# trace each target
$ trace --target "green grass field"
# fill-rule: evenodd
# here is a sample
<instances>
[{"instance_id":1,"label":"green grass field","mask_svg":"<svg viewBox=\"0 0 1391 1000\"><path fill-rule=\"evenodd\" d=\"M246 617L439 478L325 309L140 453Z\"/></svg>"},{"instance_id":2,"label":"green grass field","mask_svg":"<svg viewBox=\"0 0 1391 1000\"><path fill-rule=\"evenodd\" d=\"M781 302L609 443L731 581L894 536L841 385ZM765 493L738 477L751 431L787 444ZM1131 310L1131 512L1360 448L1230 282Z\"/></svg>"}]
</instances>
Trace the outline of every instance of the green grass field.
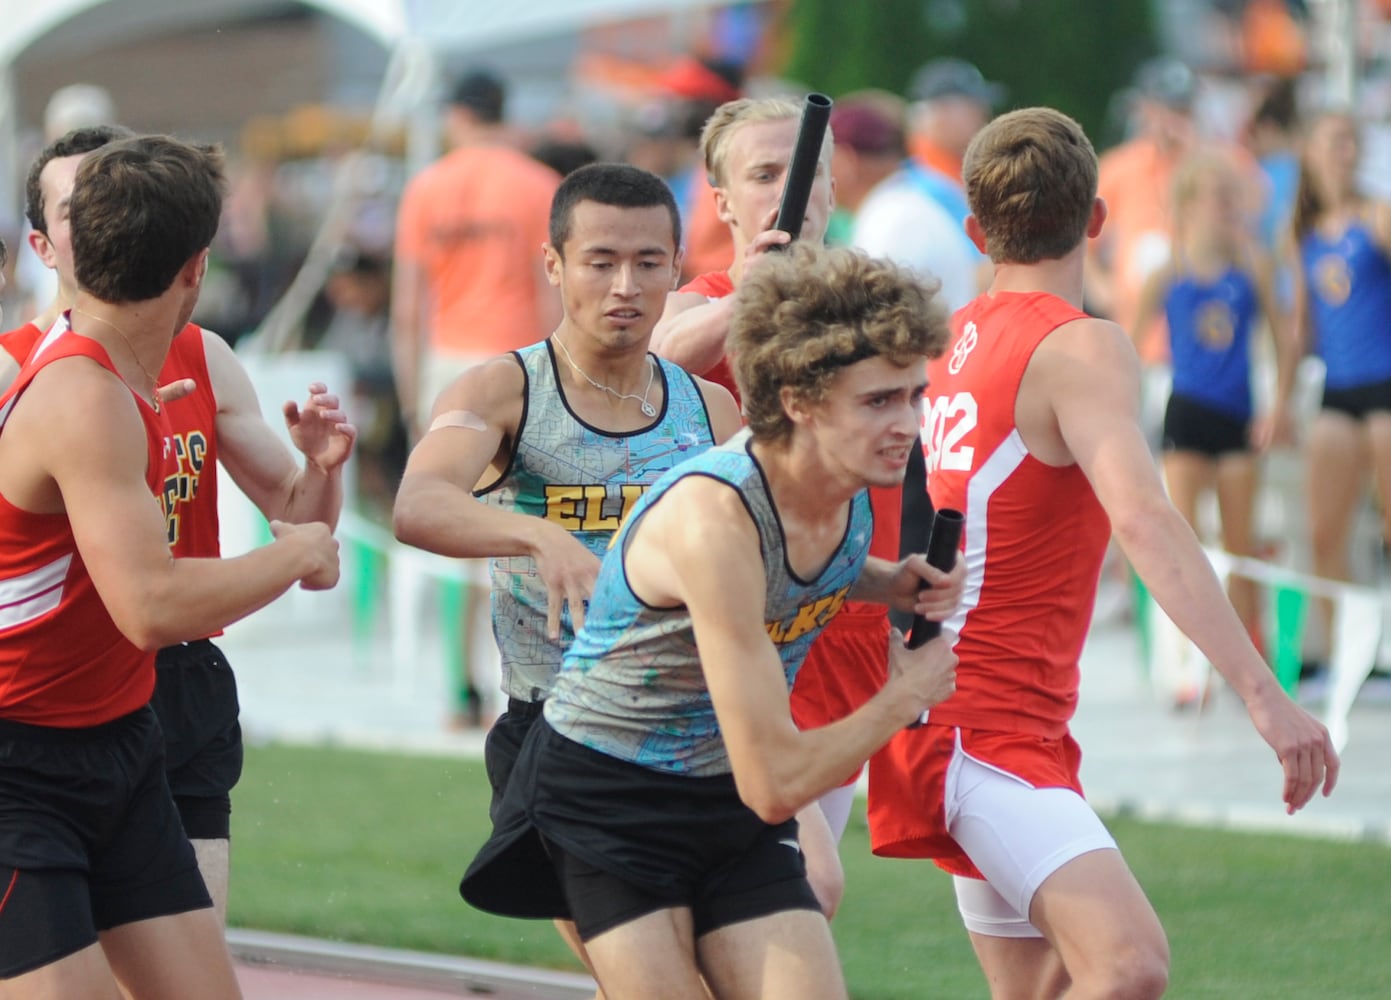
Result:
<instances>
[{"instance_id":1,"label":"green grass field","mask_svg":"<svg viewBox=\"0 0 1391 1000\"><path fill-rule=\"evenodd\" d=\"M245 777L234 795L232 926L578 970L548 924L501 919L476 912L457 896L458 877L487 834L487 787L481 762L332 749L274 746L248 748ZM1169 996L1194 1000L1363 1000L1391 997L1391 849L1379 844L1353 844L1161 826L1120 819L1109 824L1167 928L1174 958ZM859 1000L986 997L986 991L956 912L950 879L926 863L872 858L862 817L853 821L842 848L849 885L833 928L852 995Z\"/></svg>"}]
</instances>

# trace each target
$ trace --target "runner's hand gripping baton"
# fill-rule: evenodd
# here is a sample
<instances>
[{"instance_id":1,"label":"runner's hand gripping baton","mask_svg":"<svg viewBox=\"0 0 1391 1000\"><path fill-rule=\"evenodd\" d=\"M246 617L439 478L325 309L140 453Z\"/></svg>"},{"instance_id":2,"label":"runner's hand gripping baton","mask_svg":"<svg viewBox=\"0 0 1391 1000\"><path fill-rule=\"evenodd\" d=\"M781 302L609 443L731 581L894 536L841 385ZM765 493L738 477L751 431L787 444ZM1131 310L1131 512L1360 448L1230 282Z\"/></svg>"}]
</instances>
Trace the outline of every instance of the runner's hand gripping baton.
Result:
<instances>
[{"instance_id":1,"label":"runner's hand gripping baton","mask_svg":"<svg viewBox=\"0 0 1391 1000\"><path fill-rule=\"evenodd\" d=\"M928 564L944 572L950 572L955 564L964 523L964 516L959 510L945 508L935 512L925 548ZM915 614L907 642L908 649L917 649L939 635L941 630L940 623ZM924 711L917 722L908 728L914 728L926 724L928 712Z\"/></svg>"},{"instance_id":2,"label":"runner's hand gripping baton","mask_svg":"<svg viewBox=\"0 0 1391 1000\"><path fill-rule=\"evenodd\" d=\"M825 94L811 93L806 96L798 134L792 157L789 163L784 189L774 228L789 233L794 240L799 237L816 173L833 102Z\"/></svg>"}]
</instances>

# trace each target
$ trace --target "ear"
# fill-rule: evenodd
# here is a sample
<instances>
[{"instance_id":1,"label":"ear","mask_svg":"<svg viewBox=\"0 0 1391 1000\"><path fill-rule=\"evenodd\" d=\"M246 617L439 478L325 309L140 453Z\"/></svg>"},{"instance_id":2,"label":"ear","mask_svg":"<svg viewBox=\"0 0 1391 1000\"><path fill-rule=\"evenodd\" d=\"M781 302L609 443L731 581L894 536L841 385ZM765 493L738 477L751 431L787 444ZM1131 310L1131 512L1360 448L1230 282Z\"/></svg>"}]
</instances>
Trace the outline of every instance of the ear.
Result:
<instances>
[{"instance_id":1,"label":"ear","mask_svg":"<svg viewBox=\"0 0 1391 1000\"><path fill-rule=\"evenodd\" d=\"M1101 232L1108 215L1108 209L1104 199L1097 197L1094 202L1088 222L1087 237L1093 239L1097 238Z\"/></svg>"},{"instance_id":2,"label":"ear","mask_svg":"<svg viewBox=\"0 0 1391 1000\"><path fill-rule=\"evenodd\" d=\"M986 243L986 235L980 223L974 215L968 215L964 222L964 229L969 239L982 254L987 254Z\"/></svg>"},{"instance_id":3,"label":"ear","mask_svg":"<svg viewBox=\"0 0 1391 1000\"><path fill-rule=\"evenodd\" d=\"M196 289L200 287L208 268L210 253L209 248L204 248L189 259L182 272L183 281L189 286Z\"/></svg>"},{"instance_id":4,"label":"ear","mask_svg":"<svg viewBox=\"0 0 1391 1000\"><path fill-rule=\"evenodd\" d=\"M732 227L734 223L734 216L729 204L727 192L723 187L713 187L712 190L714 195L716 211L718 219L725 224Z\"/></svg>"},{"instance_id":5,"label":"ear","mask_svg":"<svg viewBox=\"0 0 1391 1000\"><path fill-rule=\"evenodd\" d=\"M560 287L564 263L559 252L551 243L547 242L543 246L543 260L545 273L549 284L555 287Z\"/></svg>"},{"instance_id":6,"label":"ear","mask_svg":"<svg viewBox=\"0 0 1391 1000\"><path fill-rule=\"evenodd\" d=\"M810 421L812 414L810 409L791 387L783 386L779 392L779 397L782 408L789 419L796 426L804 426Z\"/></svg>"},{"instance_id":7,"label":"ear","mask_svg":"<svg viewBox=\"0 0 1391 1000\"><path fill-rule=\"evenodd\" d=\"M678 247L672 261L673 280L672 287L673 292L680 287L681 283L682 266L685 255L685 247Z\"/></svg>"},{"instance_id":8,"label":"ear","mask_svg":"<svg viewBox=\"0 0 1391 1000\"><path fill-rule=\"evenodd\" d=\"M46 234L33 230L28 233L27 239L30 246L45 266L51 270L56 270L57 266L56 254L51 243Z\"/></svg>"}]
</instances>

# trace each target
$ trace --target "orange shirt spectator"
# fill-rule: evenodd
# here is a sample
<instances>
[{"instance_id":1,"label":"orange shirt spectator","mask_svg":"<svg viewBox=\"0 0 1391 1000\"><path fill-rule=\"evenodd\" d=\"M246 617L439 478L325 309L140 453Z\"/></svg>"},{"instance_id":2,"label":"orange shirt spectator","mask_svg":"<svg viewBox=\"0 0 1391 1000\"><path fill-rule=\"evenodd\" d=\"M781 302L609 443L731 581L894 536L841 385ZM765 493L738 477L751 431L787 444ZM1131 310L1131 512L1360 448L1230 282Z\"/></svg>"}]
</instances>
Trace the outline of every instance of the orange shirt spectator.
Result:
<instances>
[{"instance_id":1,"label":"orange shirt spectator","mask_svg":"<svg viewBox=\"0 0 1391 1000\"><path fill-rule=\"evenodd\" d=\"M1166 263L1170 257L1171 231L1169 197L1174 171L1183 153L1167 151L1152 139L1140 137L1111 150L1101 157L1098 194L1106 202L1110 260L1111 300L1109 311L1115 321L1130 331L1137 316L1140 291L1148 276ZM1142 358L1148 362L1161 362L1167 359L1167 336L1161 321L1155 321L1138 342Z\"/></svg>"},{"instance_id":2,"label":"orange shirt spectator","mask_svg":"<svg viewBox=\"0 0 1391 1000\"><path fill-rule=\"evenodd\" d=\"M682 268L683 276L694 276L727 268L735 253L734 242L728 226L718 216L714 192L704 172L700 171L693 182L689 205L690 215L687 225L685 253Z\"/></svg>"},{"instance_id":3,"label":"orange shirt spectator","mask_svg":"<svg viewBox=\"0 0 1391 1000\"><path fill-rule=\"evenodd\" d=\"M1088 275L1089 304L1135 335L1140 291L1149 276L1169 261L1172 237L1170 206L1173 177L1178 166L1199 141L1191 112L1198 82L1191 69L1175 59L1160 57L1142 65L1136 75L1135 110L1138 134L1100 157L1098 194L1107 204L1107 219L1100 237L1089 246ZM1251 202L1245 207L1253 227L1265 197L1265 183L1254 160L1235 147L1226 147L1242 177ZM1167 331L1159 317L1135 338L1141 358L1148 364L1162 364L1168 361Z\"/></svg>"},{"instance_id":4,"label":"orange shirt spectator","mask_svg":"<svg viewBox=\"0 0 1391 1000\"><path fill-rule=\"evenodd\" d=\"M457 86L445 115L452 151L411 179L404 192L398 212L392 309L393 363L404 416L419 429L428 426L430 410L438 393L463 370L482 359L530 344L548 335L560 316L556 295L544 276L542 246L547 242L550 202L561 180L555 172L507 143L501 123L502 85L488 74L472 73Z\"/></svg>"},{"instance_id":5,"label":"orange shirt spectator","mask_svg":"<svg viewBox=\"0 0 1391 1000\"><path fill-rule=\"evenodd\" d=\"M404 193L398 218L396 256L423 269L430 291L429 344L432 350L491 356L525 346L550 333L540 325L535 274L548 233L549 205L560 179L556 173L522 152L503 146L457 149L418 175Z\"/></svg>"}]
</instances>

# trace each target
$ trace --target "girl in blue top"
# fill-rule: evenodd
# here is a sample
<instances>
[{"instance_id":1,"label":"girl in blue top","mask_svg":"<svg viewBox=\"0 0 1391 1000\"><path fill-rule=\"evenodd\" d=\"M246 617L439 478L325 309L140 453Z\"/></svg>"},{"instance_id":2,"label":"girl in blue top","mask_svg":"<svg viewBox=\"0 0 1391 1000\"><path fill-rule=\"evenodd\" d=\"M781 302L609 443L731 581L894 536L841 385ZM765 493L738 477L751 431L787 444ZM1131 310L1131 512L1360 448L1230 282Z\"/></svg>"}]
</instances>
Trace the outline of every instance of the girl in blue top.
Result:
<instances>
[{"instance_id":1,"label":"girl in blue top","mask_svg":"<svg viewBox=\"0 0 1391 1000\"><path fill-rule=\"evenodd\" d=\"M1306 141L1291 231L1298 256L1294 285L1295 341L1300 350L1313 350L1323 361L1326 369L1321 407L1307 438L1307 490L1314 572L1320 577L1350 580L1349 551L1351 529L1364 497L1369 467L1379 495L1383 537L1391 538L1391 261L1391 205L1368 198L1357 186L1360 146L1357 121L1347 113L1329 112L1313 120ZM1326 625L1332 608L1322 601Z\"/></svg>"},{"instance_id":2,"label":"girl in blue top","mask_svg":"<svg viewBox=\"0 0 1391 1000\"><path fill-rule=\"evenodd\" d=\"M1173 383L1163 426L1163 469L1171 500L1197 531L1199 499L1208 491L1216 489L1222 547L1235 556L1251 556L1255 549L1253 522L1259 478L1259 454L1274 442L1288 439L1287 402L1294 357L1275 295L1272 266L1251 237L1243 211L1244 198L1233 162L1219 151L1198 150L1177 169L1172 192L1173 252L1169 263L1152 275L1142 291L1135 336L1146 330L1161 307L1170 331ZM1252 334L1267 329L1275 342L1277 388L1270 409L1257 418L1252 400ZM1257 645L1261 646L1257 591L1252 581L1233 577L1228 586L1229 597Z\"/></svg>"}]
</instances>

